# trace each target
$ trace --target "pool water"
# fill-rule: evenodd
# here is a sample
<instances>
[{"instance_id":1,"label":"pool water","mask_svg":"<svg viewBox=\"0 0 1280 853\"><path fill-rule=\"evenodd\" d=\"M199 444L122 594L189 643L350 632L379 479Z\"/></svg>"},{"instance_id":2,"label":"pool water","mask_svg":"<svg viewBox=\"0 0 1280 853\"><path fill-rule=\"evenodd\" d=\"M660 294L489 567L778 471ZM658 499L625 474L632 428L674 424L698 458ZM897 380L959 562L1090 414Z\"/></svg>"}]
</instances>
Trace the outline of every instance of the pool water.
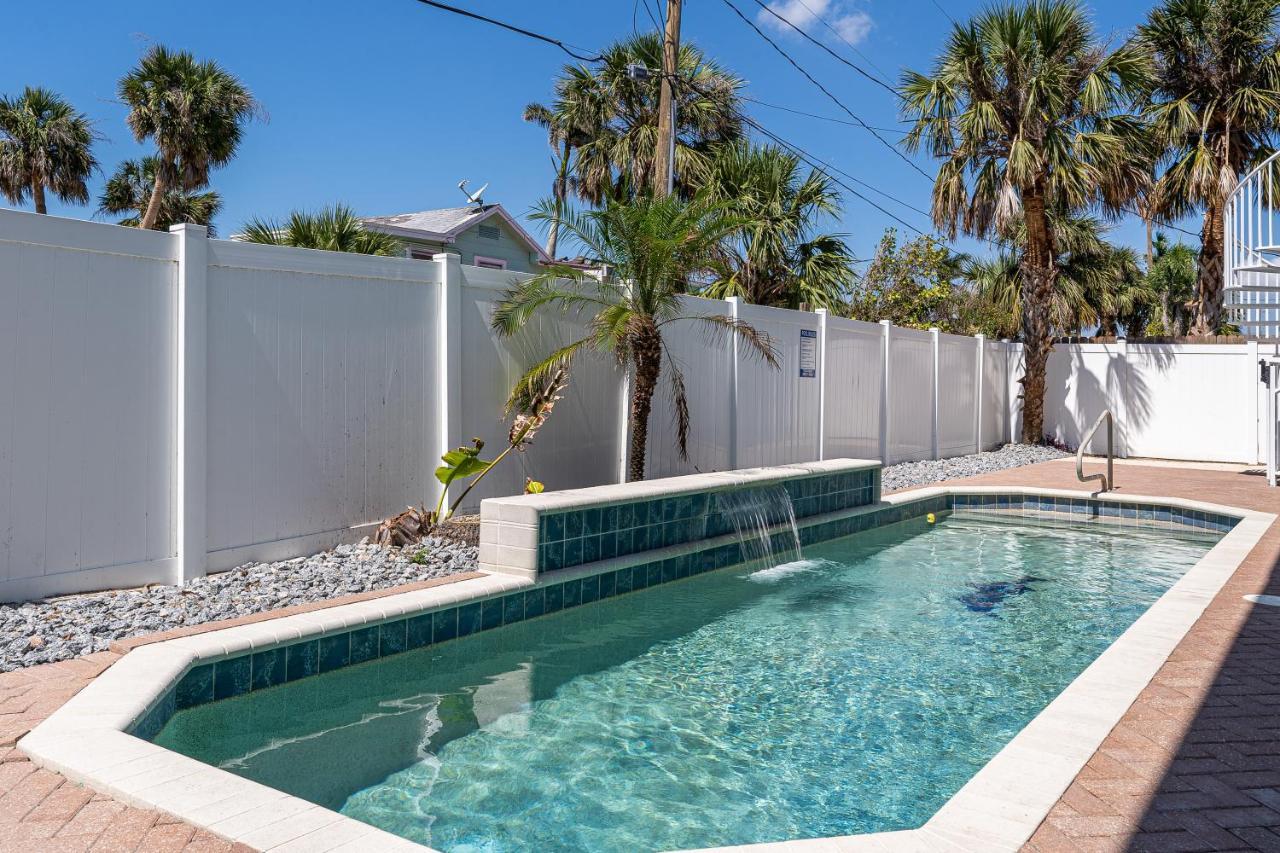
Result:
<instances>
[{"instance_id":1,"label":"pool water","mask_svg":"<svg viewBox=\"0 0 1280 853\"><path fill-rule=\"evenodd\" d=\"M182 711L172 718L157 743L444 851L628 851L663 850L918 827L1213 545L1216 537L1079 526L1032 525L952 516L932 526L920 519L805 548L805 560L772 569L729 568L397 656Z\"/></svg>"}]
</instances>

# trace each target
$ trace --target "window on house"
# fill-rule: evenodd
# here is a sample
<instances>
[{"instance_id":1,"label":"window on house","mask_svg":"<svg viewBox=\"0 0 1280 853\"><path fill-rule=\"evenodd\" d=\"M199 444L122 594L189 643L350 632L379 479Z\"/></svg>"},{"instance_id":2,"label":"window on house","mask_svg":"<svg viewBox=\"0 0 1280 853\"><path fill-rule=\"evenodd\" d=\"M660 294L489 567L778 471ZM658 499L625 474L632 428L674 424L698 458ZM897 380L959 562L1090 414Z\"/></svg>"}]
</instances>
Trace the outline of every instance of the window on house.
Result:
<instances>
[{"instance_id":1,"label":"window on house","mask_svg":"<svg viewBox=\"0 0 1280 853\"><path fill-rule=\"evenodd\" d=\"M500 259L487 257L479 255L474 255L474 265L482 268L497 269L502 270L507 268L507 261Z\"/></svg>"},{"instance_id":2,"label":"window on house","mask_svg":"<svg viewBox=\"0 0 1280 853\"><path fill-rule=\"evenodd\" d=\"M478 235L483 238L491 240L499 240L501 235L500 229L495 226L482 224L477 227Z\"/></svg>"},{"instance_id":3,"label":"window on house","mask_svg":"<svg viewBox=\"0 0 1280 853\"><path fill-rule=\"evenodd\" d=\"M424 260L433 260L433 254L429 251L421 249L411 249L408 256L413 259Z\"/></svg>"}]
</instances>

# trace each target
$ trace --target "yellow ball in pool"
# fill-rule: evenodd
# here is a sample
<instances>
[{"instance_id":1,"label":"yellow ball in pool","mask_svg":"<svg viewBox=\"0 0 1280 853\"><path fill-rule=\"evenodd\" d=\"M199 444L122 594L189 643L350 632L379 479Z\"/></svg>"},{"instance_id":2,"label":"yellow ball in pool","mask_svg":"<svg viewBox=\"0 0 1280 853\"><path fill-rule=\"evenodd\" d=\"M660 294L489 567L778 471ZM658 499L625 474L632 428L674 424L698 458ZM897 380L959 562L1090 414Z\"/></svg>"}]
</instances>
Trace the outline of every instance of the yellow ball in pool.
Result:
<instances>
[{"instance_id":1,"label":"yellow ball in pool","mask_svg":"<svg viewBox=\"0 0 1280 853\"><path fill-rule=\"evenodd\" d=\"M934 513L927 513L926 519L928 523L932 524L936 522L936 517Z\"/></svg>"}]
</instances>

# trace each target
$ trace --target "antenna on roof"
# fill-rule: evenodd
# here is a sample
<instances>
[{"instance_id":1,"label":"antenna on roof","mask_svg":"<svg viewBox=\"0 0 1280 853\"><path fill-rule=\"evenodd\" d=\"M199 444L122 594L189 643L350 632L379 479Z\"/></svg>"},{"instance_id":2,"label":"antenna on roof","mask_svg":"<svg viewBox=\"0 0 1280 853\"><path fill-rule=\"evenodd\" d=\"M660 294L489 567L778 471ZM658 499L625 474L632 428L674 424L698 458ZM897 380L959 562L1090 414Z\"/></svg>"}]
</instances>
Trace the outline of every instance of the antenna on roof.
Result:
<instances>
[{"instance_id":1,"label":"antenna on roof","mask_svg":"<svg viewBox=\"0 0 1280 853\"><path fill-rule=\"evenodd\" d=\"M469 192L466 188L469 181L464 179L458 183L458 187L467 198L467 202L481 206L483 205L482 195L490 184L486 183L473 193Z\"/></svg>"}]
</instances>

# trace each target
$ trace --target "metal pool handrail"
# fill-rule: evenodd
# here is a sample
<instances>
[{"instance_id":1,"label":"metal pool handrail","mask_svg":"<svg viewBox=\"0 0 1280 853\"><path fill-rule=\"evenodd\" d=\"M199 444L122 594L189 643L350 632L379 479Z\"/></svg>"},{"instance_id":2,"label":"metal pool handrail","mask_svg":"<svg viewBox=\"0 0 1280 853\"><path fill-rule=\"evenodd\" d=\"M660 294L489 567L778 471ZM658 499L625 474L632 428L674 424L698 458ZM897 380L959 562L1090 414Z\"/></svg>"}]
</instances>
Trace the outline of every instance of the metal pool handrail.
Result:
<instances>
[{"instance_id":1,"label":"metal pool handrail","mask_svg":"<svg viewBox=\"0 0 1280 853\"><path fill-rule=\"evenodd\" d=\"M1100 480L1102 484L1100 492L1106 492L1114 488L1113 467L1113 448L1114 418L1109 408L1101 414L1083 437L1076 454L1076 473L1079 481L1084 482ZM1083 457L1085 449L1089 444L1104 418L1107 422L1107 467L1106 474L1099 473L1087 475L1083 474Z\"/></svg>"}]
</instances>

